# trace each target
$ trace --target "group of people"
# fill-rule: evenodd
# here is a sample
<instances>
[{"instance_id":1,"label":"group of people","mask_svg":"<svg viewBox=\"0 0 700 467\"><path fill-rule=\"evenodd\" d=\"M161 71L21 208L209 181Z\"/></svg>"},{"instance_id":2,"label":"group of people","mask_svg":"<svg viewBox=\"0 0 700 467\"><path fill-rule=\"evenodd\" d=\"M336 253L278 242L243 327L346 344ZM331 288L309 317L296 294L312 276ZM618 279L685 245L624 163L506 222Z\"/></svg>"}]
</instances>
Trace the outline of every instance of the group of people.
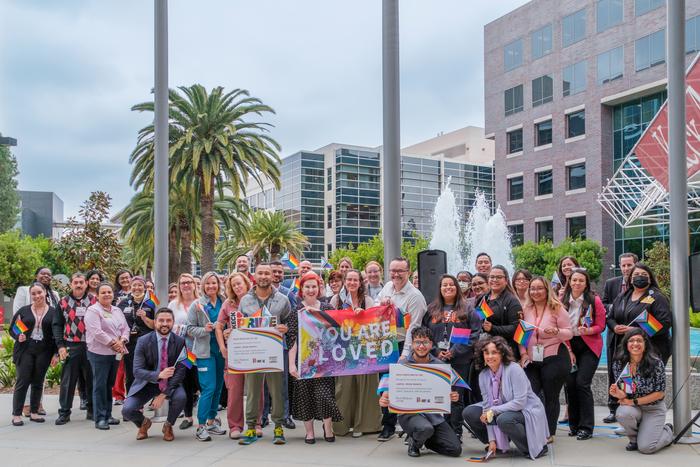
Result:
<instances>
[{"instance_id":1,"label":"group of people","mask_svg":"<svg viewBox=\"0 0 700 467\"><path fill-rule=\"evenodd\" d=\"M629 252L619 256L622 275L606 281L602 297L595 292L589 275L572 256L561 258L554 281L517 269L511 279L505 266L493 265L489 254L478 254L475 271L440 276L437 296L426 302L407 258L397 257L388 262L389 281L383 283L383 265L372 260L360 271L346 257L323 279L307 260L299 262L295 277L285 279L285 266L279 261L257 263L252 274L248 256L238 257L235 272L223 277L211 271L199 277L183 273L168 289L168 305L160 308L150 281L122 269L110 284L99 271L72 274L69 293L61 298L51 287L51 270L40 267L32 284L17 291L10 332L16 341L13 354L17 369L12 425L23 425L23 411L31 422L45 422L41 401L44 378L53 359L63 360L57 426L70 422L75 391L79 390L82 406L97 429L106 430L121 421L112 415L112 406L122 404L121 416L138 427L137 439L147 439L153 421L143 409L168 410L162 431L164 440L172 441L178 417L182 431L194 426L195 439L206 442L221 434L248 446L263 437L263 427L273 421L273 444L286 444L284 429L295 428L294 420L303 422L306 444L316 444L315 421L320 421L324 440L333 443L337 436L377 434L379 442L394 438L399 424L406 437L409 456L419 456L423 447L451 457L461 455L464 428L487 446L487 456L509 451L511 441L519 452L532 459L545 455L554 439L560 415L560 394L564 389L569 435L583 441L593 437L594 405L591 385L603 351L603 334L607 327L609 415L604 422L619 422L630 440L627 449L651 454L672 443L673 427L665 423L665 367L671 351L669 301L659 289L653 271ZM390 392L378 392L379 374L301 379L297 367L299 316L307 312L351 308L357 312L380 305L392 305L402 313L406 325L396 327L400 362L449 365L468 385L452 387L450 414L396 414L388 411ZM250 317L265 308L277 332L284 337L285 372L237 374L228 373L228 337L241 317ZM453 328L469 329L469 343L451 343ZM655 333L638 317L645 313L654 320ZM227 429L217 412L224 406Z\"/></svg>"}]
</instances>

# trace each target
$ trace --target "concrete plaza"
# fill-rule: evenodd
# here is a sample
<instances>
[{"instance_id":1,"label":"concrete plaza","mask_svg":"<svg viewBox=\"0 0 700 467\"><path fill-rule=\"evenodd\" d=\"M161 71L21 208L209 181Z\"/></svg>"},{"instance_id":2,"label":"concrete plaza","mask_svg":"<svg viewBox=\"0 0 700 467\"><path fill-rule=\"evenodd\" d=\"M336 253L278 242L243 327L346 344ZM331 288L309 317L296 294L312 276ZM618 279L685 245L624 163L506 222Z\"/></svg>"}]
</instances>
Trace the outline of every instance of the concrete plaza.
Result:
<instances>
[{"instance_id":1,"label":"concrete plaza","mask_svg":"<svg viewBox=\"0 0 700 467\"><path fill-rule=\"evenodd\" d=\"M154 424L150 431L152 438L142 441L135 441L136 429L132 424L124 422L108 431L95 430L93 423L84 421L85 412L75 411L69 424L59 427L54 425L58 403L56 395L47 395L44 402L48 413L44 425L26 421L24 427L12 427L11 422L11 394L2 394L0 398L0 413L4 414L0 426L0 463L6 466L29 465L49 465L56 467L61 465L140 466L180 465L190 467L216 465L246 465L258 467L286 465L371 466L412 465L466 465L464 459L482 454L483 445L466 434L463 453L461 458L447 458L426 452L418 459L409 458L402 440L396 439L380 444L372 434L356 439L350 437L338 438L335 444L323 442L321 427L317 422L317 444L307 446L303 441L304 432L301 426L294 430L286 430L288 444L284 446L271 445L271 428L265 428L265 437L250 446L242 446L224 436L218 436L208 443L196 442L191 430L182 431L175 428L175 442L168 443L161 440L161 424ZM554 444L550 446L549 456L533 461L517 456L502 456L488 462L492 465L502 466L511 465L593 466L632 465L638 467L666 465L676 467L700 465L700 446L672 446L652 456L625 452L626 438L614 435L612 427L608 425L597 428L594 439L587 441L577 441L566 436L567 427L560 427ZM599 406L596 410L596 419L599 423L607 410ZM115 416L119 416L119 407L115 407Z\"/></svg>"}]
</instances>

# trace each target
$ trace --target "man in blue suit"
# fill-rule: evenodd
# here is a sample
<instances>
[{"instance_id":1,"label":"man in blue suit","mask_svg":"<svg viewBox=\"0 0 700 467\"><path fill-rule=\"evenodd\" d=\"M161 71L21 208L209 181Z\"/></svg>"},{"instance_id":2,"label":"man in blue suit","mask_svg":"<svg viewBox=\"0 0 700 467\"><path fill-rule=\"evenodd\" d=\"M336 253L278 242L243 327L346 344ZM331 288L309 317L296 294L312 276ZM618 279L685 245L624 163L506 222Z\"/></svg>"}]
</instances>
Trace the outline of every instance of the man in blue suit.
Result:
<instances>
[{"instance_id":1,"label":"man in blue suit","mask_svg":"<svg viewBox=\"0 0 700 467\"><path fill-rule=\"evenodd\" d=\"M186 401L186 394L182 385L187 368L181 361L187 352L183 338L171 332L174 322L173 312L167 308L160 308L155 315L155 331L139 338L135 350L133 371L135 379L122 408L122 414L125 420L130 420L139 428L136 440L148 439L148 430L152 423L150 419L145 417L141 411L146 403L153 398L153 408L159 409L165 399L169 400L167 420L163 427L163 439L171 442L174 438L172 426L183 409Z\"/></svg>"}]
</instances>

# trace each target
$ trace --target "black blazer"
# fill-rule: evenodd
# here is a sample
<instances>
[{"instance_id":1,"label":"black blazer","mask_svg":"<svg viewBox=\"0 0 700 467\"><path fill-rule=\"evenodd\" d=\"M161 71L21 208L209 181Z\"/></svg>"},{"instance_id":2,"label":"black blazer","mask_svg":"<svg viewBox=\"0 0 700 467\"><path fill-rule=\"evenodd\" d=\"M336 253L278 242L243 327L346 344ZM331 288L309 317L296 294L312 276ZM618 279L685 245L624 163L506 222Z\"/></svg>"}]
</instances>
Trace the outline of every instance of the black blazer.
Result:
<instances>
[{"instance_id":1,"label":"black blazer","mask_svg":"<svg viewBox=\"0 0 700 467\"><path fill-rule=\"evenodd\" d=\"M502 336L510 345L517 362L520 357L519 347L513 339L516 329L522 316L522 306L516 296L506 288L495 300L488 300L490 292L475 300L475 308L478 308L484 299L493 312L493 315L486 320L492 323L492 328L490 332L484 332L492 336Z\"/></svg>"},{"instance_id":2,"label":"black blazer","mask_svg":"<svg viewBox=\"0 0 700 467\"><path fill-rule=\"evenodd\" d=\"M602 298L602 302L607 310L617 297L621 293L623 281L623 276L618 276L609 279L605 282L604 287L604 292Z\"/></svg>"},{"instance_id":3,"label":"black blazer","mask_svg":"<svg viewBox=\"0 0 700 467\"><path fill-rule=\"evenodd\" d=\"M157 332L154 331L139 338L135 349L133 367L134 381L129 391L128 396L132 396L149 384L159 384L158 374L160 373L158 356L159 336ZM171 333L168 343L168 366L175 366L177 360L181 353L185 347L185 339L173 333ZM173 393L183 382L187 369L183 364L178 364L172 377L168 379L168 383L165 393L167 398L170 399Z\"/></svg>"},{"instance_id":4,"label":"black blazer","mask_svg":"<svg viewBox=\"0 0 700 467\"><path fill-rule=\"evenodd\" d=\"M9 332L16 341L13 350L13 361L16 365L19 361L21 356L29 346L32 332L36 324L35 317L31 310L31 305L27 305L20 308L12 319L9 328ZM56 348L53 335L53 328L52 326L54 317L56 310L50 305L41 323L43 334L43 343L46 351L52 354L56 353ZM23 323L27 326L28 330L23 333L27 339L23 342L18 341L18 336L13 330L13 326L20 317Z\"/></svg>"}]
</instances>

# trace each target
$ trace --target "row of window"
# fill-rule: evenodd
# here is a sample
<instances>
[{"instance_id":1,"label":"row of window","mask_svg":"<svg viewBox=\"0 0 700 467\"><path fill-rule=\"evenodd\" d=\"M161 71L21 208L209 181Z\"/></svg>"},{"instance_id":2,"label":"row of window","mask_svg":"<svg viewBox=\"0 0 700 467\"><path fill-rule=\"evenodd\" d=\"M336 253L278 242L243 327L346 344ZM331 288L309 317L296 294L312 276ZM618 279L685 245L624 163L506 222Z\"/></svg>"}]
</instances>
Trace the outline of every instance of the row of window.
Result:
<instances>
[{"instance_id":1,"label":"row of window","mask_svg":"<svg viewBox=\"0 0 700 467\"><path fill-rule=\"evenodd\" d=\"M567 231L566 236L574 239L578 238L582 239L586 239L586 215L566 218ZM536 242L542 242L547 241L554 242L554 235L553 220L535 221L536 233ZM524 243L524 225L522 224L512 225L508 227L511 238L511 242L512 246L517 246Z\"/></svg>"},{"instance_id":2,"label":"row of window","mask_svg":"<svg viewBox=\"0 0 700 467\"><path fill-rule=\"evenodd\" d=\"M565 115L565 136L567 139L585 135L585 110L579 110ZM551 144L553 139L552 137L553 133L552 120L550 119L539 122L534 125L534 146L536 147ZM519 152L523 150L523 129L519 128L506 133L506 148L507 154L511 154Z\"/></svg>"},{"instance_id":3,"label":"row of window","mask_svg":"<svg viewBox=\"0 0 700 467\"><path fill-rule=\"evenodd\" d=\"M587 10L584 8L562 18L561 27L562 48L567 47L585 38L586 34ZM598 33L602 32L621 23L623 19L623 0L599 0L596 5L596 29ZM553 24L549 23L530 33L530 40L532 60L535 60L551 53L553 48ZM514 69L522 65L524 61L523 46L523 38L520 38L504 46L504 68L506 72ZM635 0L635 15L640 16L663 5L666 0Z\"/></svg>"},{"instance_id":4,"label":"row of window","mask_svg":"<svg viewBox=\"0 0 700 467\"><path fill-rule=\"evenodd\" d=\"M566 168L566 191L582 189L586 188L586 169L585 162L568 165ZM552 169L535 172L534 177L534 190L535 196L540 196L553 194L553 173ZM507 191L507 197L508 201L513 201L522 200L524 196L524 177L521 175L508 178Z\"/></svg>"}]
</instances>

